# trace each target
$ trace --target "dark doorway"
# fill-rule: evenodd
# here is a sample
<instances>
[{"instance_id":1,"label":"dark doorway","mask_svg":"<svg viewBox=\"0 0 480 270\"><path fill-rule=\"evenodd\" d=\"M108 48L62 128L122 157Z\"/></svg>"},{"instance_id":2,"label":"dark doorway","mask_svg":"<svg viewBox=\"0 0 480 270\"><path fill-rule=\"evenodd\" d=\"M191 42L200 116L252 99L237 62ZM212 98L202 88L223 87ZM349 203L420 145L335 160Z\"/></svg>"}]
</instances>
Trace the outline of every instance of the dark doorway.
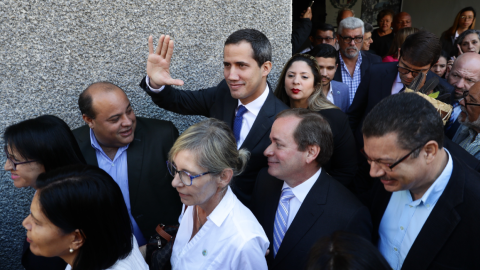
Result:
<instances>
[{"instance_id":1,"label":"dark doorway","mask_svg":"<svg viewBox=\"0 0 480 270\"><path fill-rule=\"evenodd\" d=\"M292 0L292 28L293 30L297 28L299 23L299 19L303 11L307 9L311 2L311 0ZM325 22L326 18L326 7L325 0L315 0L315 1L312 7L312 25L320 24ZM310 41L307 39L300 50L306 48L310 45Z\"/></svg>"}]
</instances>

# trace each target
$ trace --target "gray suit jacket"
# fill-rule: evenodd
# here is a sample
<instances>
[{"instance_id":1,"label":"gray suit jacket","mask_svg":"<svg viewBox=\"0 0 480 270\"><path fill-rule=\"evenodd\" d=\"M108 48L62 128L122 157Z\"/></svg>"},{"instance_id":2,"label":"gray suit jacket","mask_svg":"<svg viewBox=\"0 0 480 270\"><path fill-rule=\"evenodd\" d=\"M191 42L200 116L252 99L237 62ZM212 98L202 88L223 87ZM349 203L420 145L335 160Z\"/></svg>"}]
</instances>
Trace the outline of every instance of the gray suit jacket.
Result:
<instances>
[{"instance_id":1,"label":"gray suit jacket","mask_svg":"<svg viewBox=\"0 0 480 270\"><path fill-rule=\"evenodd\" d=\"M331 82L333 94L334 102L334 104L338 107L344 112L346 113L350 105L349 94L349 89L347 85L345 83L339 82L332 80Z\"/></svg>"}]
</instances>

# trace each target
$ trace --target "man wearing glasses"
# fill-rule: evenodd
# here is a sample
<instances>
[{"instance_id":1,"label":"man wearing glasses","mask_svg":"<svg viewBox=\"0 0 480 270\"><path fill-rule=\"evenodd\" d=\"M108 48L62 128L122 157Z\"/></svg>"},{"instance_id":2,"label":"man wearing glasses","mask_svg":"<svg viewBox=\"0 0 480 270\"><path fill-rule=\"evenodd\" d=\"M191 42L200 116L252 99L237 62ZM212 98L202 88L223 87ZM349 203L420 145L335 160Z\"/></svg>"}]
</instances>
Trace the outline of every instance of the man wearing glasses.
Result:
<instances>
[{"instance_id":1,"label":"man wearing glasses","mask_svg":"<svg viewBox=\"0 0 480 270\"><path fill-rule=\"evenodd\" d=\"M349 88L349 93L350 103L353 101L355 94L365 72L369 68L372 63L381 62L381 58L376 55L366 53L361 50L363 44L364 24L362 20L354 17L348 17L340 22L338 29L337 36L339 47L339 64L334 77L334 80L347 84Z\"/></svg>"},{"instance_id":2,"label":"man wearing glasses","mask_svg":"<svg viewBox=\"0 0 480 270\"><path fill-rule=\"evenodd\" d=\"M480 82L476 82L470 89L471 90L465 92L464 98L460 100L461 112L458 118L459 121L462 125L458 129L453 139L454 142L459 144L463 148L477 159L480 159L480 134L479 136L480 128Z\"/></svg>"},{"instance_id":3,"label":"man wearing glasses","mask_svg":"<svg viewBox=\"0 0 480 270\"><path fill-rule=\"evenodd\" d=\"M432 33L425 31L421 31L407 37L401 48L400 53L399 62L374 64L363 78L358 88L357 92L348 112L351 127L356 139L358 148L362 148L363 140L361 132L362 122L365 117L379 101L391 95L404 91L419 73L423 73L427 76L419 86L423 86L424 82L437 75L430 71L430 67L438 60L441 50L439 39ZM440 84L451 92L454 88L444 80L439 78Z\"/></svg>"},{"instance_id":4,"label":"man wearing glasses","mask_svg":"<svg viewBox=\"0 0 480 270\"><path fill-rule=\"evenodd\" d=\"M443 123L438 112L427 100L414 93L403 93L385 98L377 105L365 119L363 127L363 133L365 144L363 151L370 165L370 176L377 179L364 201L371 211L373 224L373 241L393 269L480 269L480 262L477 258L480 248L472 239L478 239L480 232L477 228L480 226L480 208L476 206L480 199L480 174L472 169L442 146L444 142Z\"/></svg>"},{"instance_id":5,"label":"man wearing glasses","mask_svg":"<svg viewBox=\"0 0 480 270\"><path fill-rule=\"evenodd\" d=\"M308 48L304 49L301 53L305 53L309 52L316 46L322 44L328 44L336 48L336 41L334 28L333 26L329 24L324 23L314 28L313 28L309 37L310 43L311 41L311 46Z\"/></svg>"}]
</instances>

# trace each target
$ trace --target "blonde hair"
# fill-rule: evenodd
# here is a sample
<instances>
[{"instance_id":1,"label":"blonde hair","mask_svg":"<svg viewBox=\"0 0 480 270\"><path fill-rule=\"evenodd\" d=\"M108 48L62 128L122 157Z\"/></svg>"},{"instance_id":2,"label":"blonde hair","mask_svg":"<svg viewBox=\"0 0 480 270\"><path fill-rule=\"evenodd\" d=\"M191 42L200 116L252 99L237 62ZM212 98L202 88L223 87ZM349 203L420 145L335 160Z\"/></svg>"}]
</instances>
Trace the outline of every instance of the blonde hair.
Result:
<instances>
[{"instance_id":1,"label":"blonde hair","mask_svg":"<svg viewBox=\"0 0 480 270\"><path fill-rule=\"evenodd\" d=\"M314 111L318 111L326 109L333 109L331 108L340 109L332 103L325 97L321 83L320 76L320 69L316 60L314 57L306 54L296 54L290 58L285 65L278 80L274 95L282 101L287 105L290 106L290 99L286 92L285 87L285 81L286 73L292 64L297 61L303 61L307 63L310 67L314 77L314 91L308 99L308 109Z\"/></svg>"},{"instance_id":2,"label":"blonde hair","mask_svg":"<svg viewBox=\"0 0 480 270\"><path fill-rule=\"evenodd\" d=\"M237 146L235 138L231 130L225 122L214 118L210 118L191 126L177 139L169 152L169 161L172 162L174 157L181 151L186 150L192 151L196 156L198 165L206 169L210 172L218 175L225 169L229 168L233 170L233 175L236 176L242 173L249 158L250 153L244 149L237 150Z\"/></svg>"}]
</instances>

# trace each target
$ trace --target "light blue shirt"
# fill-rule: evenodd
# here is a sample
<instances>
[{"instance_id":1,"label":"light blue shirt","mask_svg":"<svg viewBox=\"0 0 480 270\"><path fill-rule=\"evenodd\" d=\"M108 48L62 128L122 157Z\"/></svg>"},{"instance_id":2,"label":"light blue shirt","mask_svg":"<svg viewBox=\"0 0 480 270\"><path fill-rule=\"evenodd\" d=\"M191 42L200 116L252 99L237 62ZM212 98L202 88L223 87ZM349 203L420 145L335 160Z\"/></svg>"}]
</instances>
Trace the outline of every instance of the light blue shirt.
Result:
<instances>
[{"instance_id":1,"label":"light blue shirt","mask_svg":"<svg viewBox=\"0 0 480 270\"><path fill-rule=\"evenodd\" d=\"M342 81L344 83L349 87L349 92L350 104L352 103L356 92L361 81L361 71L362 55L360 51L359 51L358 55L358 59L357 59L353 76L351 76L349 71L340 53L339 56L339 60L341 69Z\"/></svg>"},{"instance_id":2,"label":"light blue shirt","mask_svg":"<svg viewBox=\"0 0 480 270\"><path fill-rule=\"evenodd\" d=\"M91 146L95 149L98 166L109 174L119 186L122 192L128 211L129 215L133 228L133 232L137 240L139 246L145 245L146 241L141 232L136 222L131 213L128 179L127 152L129 145L127 145L118 149L113 161L107 156L97 141L93 131L90 128L90 134Z\"/></svg>"},{"instance_id":3,"label":"light blue shirt","mask_svg":"<svg viewBox=\"0 0 480 270\"><path fill-rule=\"evenodd\" d=\"M413 201L409 190L405 190L393 192L379 227L379 237L378 248L389 264L393 269L397 270L401 269L404 261L411 247L422 228L443 192L448 183L452 173L453 167L452 157L446 149L445 150L448 155L448 163L441 174L420 199Z\"/></svg>"}]
</instances>

